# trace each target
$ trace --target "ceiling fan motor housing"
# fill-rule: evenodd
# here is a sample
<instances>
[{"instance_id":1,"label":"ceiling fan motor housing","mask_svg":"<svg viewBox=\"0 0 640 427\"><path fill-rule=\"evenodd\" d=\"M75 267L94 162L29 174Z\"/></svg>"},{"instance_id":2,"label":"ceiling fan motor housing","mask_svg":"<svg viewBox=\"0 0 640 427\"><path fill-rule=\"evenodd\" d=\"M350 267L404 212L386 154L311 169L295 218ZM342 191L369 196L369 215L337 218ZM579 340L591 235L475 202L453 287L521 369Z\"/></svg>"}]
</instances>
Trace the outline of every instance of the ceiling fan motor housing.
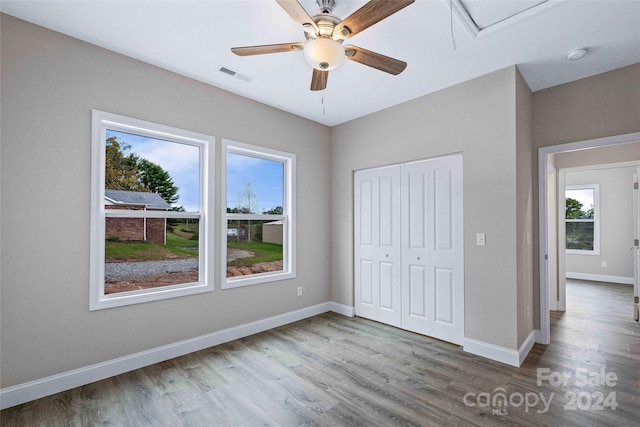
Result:
<instances>
[{"instance_id":1,"label":"ceiling fan motor housing","mask_svg":"<svg viewBox=\"0 0 640 427\"><path fill-rule=\"evenodd\" d=\"M331 14L333 10L335 7L335 0L316 0L316 4L320 12L320 13L324 13Z\"/></svg>"},{"instance_id":2,"label":"ceiling fan motor housing","mask_svg":"<svg viewBox=\"0 0 640 427\"><path fill-rule=\"evenodd\" d=\"M315 23L318 28L318 32L316 33L312 31L305 31L305 37L309 40L320 37L331 37L337 40L343 40L342 34L334 35L334 29L342 20L332 14L324 13L320 13L315 15L311 18Z\"/></svg>"}]
</instances>

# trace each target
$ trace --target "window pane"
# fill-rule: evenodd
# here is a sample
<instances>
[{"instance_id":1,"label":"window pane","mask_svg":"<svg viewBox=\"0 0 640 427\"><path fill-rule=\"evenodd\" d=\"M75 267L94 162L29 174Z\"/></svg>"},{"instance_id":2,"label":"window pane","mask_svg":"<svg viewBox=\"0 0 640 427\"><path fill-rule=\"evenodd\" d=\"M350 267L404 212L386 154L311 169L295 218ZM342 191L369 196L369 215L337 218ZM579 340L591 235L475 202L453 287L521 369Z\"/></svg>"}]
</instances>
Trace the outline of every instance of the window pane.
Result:
<instances>
[{"instance_id":1,"label":"window pane","mask_svg":"<svg viewBox=\"0 0 640 427\"><path fill-rule=\"evenodd\" d=\"M566 221L566 249L585 250L594 251L594 221L588 221L584 222L582 221L578 222Z\"/></svg>"},{"instance_id":2,"label":"window pane","mask_svg":"<svg viewBox=\"0 0 640 427\"><path fill-rule=\"evenodd\" d=\"M283 221L229 220L227 224L227 277L234 277L269 272L283 271Z\"/></svg>"},{"instance_id":3,"label":"window pane","mask_svg":"<svg viewBox=\"0 0 640 427\"><path fill-rule=\"evenodd\" d=\"M172 210L197 212L200 206L199 195L199 162L200 156L199 147L141 136L107 129L106 134L105 161L105 203L111 207L115 206L138 207L157 210Z\"/></svg>"},{"instance_id":4,"label":"window pane","mask_svg":"<svg viewBox=\"0 0 640 427\"><path fill-rule=\"evenodd\" d=\"M227 153L227 213L233 213L282 214L284 195L284 166L282 162L232 153Z\"/></svg>"},{"instance_id":5,"label":"window pane","mask_svg":"<svg viewBox=\"0 0 640 427\"><path fill-rule=\"evenodd\" d=\"M105 294L130 291L195 282L199 281L199 231L198 219L130 218L106 218L105 255Z\"/></svg>"},{"instance_id":6,"label":"window pane","mask_svg":"<svg viewBox=\"0 0 640 427\"><path fill-rule=\"evenodd\" d=\"M594 219L595 197L593 188L587 188L585 189L578 189L566 190L566 219Z\"/></svg>"}]
</instances>

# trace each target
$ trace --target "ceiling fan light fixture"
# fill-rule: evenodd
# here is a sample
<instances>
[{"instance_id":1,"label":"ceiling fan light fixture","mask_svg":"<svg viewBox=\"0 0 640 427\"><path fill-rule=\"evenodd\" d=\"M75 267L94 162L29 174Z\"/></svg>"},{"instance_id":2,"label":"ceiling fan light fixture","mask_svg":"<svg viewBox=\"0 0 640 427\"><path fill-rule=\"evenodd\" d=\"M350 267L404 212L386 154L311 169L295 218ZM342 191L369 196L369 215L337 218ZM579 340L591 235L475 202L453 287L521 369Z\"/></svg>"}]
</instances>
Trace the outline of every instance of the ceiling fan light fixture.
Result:
<instances>
[{"instance_id":1,"label":"ceiling fan light fixture","mask_svg":"<svg viewBox=\"0 0 640 427\"><path fill-rule=\"evenodd\" d=\"M318 70L325 71L329 71L335 69L344 61L345 55L344 47L338 42L329 37L318 37L320 38L309 40L304 47L304 55L306 60L310 66Z\"/></svg>"}]
</instances>

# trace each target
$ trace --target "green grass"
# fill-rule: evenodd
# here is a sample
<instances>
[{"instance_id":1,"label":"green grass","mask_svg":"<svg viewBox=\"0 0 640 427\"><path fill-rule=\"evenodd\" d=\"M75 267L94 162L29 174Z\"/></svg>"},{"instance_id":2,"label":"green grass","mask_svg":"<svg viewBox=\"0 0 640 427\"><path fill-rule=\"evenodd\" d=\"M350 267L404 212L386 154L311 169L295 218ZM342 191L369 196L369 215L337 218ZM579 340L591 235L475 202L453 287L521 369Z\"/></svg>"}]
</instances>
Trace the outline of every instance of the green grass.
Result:
<instances>
[{"instance_id":1,"label":"green grass","mask_svg":"<svg viewBox=\"0 0 640 427\"><path fill-rule=\"evenodd\" d=\"M106 262L143 261L161 260L193 257L197 257L198 251L186 248L198 249L198 241L183 237L171 232L167 232L165 245L147 242L105 241L105 248ZM263 262L279 261L283 259L283 246L277 244L258 242L240 242L228 241L227 247L250 251L256 255L252 257L239 259L228 263L229 266L247 266Z\"/></svg>"},{"instance_id":2,"label":"green grass","mask_svg":"<svg viewBox=\"0 0 640 427\"><path fill-rule=\"evenodd\" d=\"M227 241L227 247L230 248L245 250L255 253L254 257L239 259L228 263L229 266L246 266L264 262L278 261L283 259L283 246L277 244L258 242L241 242Z\"/></svg>"},{"instance_id":3,"label":"green grass","mask_svg":"<svg viewBox=\"0 0 640 427\"><path fill-rule=\"evenodd\" d=\"M171 232L168 232L166 238L166 243L168 247L178 248L191 247L198 248L198 241L183 237L177 235Z\"/></svg>"},{"instance_id":4,"label":"green grass","mask_svg":"<svg viewBox=\"0 0 640 427\"><path fill-rule=\"evenodd\" d=\"M170 259L197 257L198 253L197 250L184 249L188 247L197 249L198 245L198 241L189 239L176 235L172 232L168 232L166 237L167 241L166 245L159 244L148 242L143 242L109 241L105 241L105 256L106 262L145 261L163 260Z\"/></svg>"},{"instance_id":5,"label":"green grass","mask_svg":"<svg viewBox=\"0 0 640 427\"><path fill-rule=\"evenodd\" d=\"M181 223L175 226L177 230L178 229L185 232L193 233L197 233L199 230L199 224L196 222L191 221L193 222L187 223Z\"/></svg>"}]
</instances>

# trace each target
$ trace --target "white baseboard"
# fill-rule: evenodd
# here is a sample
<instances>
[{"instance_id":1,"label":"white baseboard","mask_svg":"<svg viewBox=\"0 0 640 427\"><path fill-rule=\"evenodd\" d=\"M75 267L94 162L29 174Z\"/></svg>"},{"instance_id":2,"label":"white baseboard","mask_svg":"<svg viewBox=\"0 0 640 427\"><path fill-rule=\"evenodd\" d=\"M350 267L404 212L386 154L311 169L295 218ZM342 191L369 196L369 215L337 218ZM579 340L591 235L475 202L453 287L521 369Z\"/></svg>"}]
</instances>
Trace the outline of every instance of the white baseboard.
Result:
<instances>
[{"instance_id":1,"label":"white baseboard","mask_svg":"<svg viewBox=\"0 0 640 427\"><path fill-rule=\"evenodd\" d=\"M349 306L342 304L334 302L330 302L329 307L330 311L349 317L354 317L355 315L355 307L353 306Z\"/></svg>"},{"instance_id":2,"label":"white baseboard","mask_svg":"<svg viewBox=\"0 0 640 427\"><path fill-rule=\"evenodd\" d=\"M513 366L518 367L522 364L528 354L535 343L536 332L533 329L518 350L511 349L476 340L468 338L464 338L463 343L463 350L470 353L490 359Z\"/></svg>"},{"instance_id":3,"label":"white baseboard","mask_svg":"<svg viewBox=\"0 0 640 427\"><path fill-rule=\"evenodd\" d=\"M626 284L633 285L634 281L634 277L625 277L617 276L601 275L584 273L570 272L566 272L565 278L572 279L582 280L602 282Z\"/></svg>"},{"instance_id":4,"label":"white baseboard","mask_svg":"<svg viewBox=\"0 0 640 427\"><path fill-rule=\"evenodd\" d=\"M281 326L310 317L330 311L334 311L340 314L349 316L349 307L338 303L328 302L309 307L238 326L215 332L191 339L178 342L74 370L6 388L0 390L0 409L4 409L107 378L167 360Z\"/></svg>"},{"instance_id":5,"label":"white baseboard","mask_svg":"<svg viewBox=\"0 0 640 427\"><path fill-rule=\"evenodd\" d=\"M536 329L532 332L534 332L535 343L545 344L549 344L542 341L542 332L538 329Z\"/></svg>"},{"instance_id":6,"label":"white baseboard","mask_svg":"<svg viewBox=\"0 0 640 427\"><path fill-rule=\"evenodd\" d=\"M524 361L535 343L536 343L536 330L532 330L528 336L520 347L518 351L519 358L519 362L518 366L521 366Z\"/></svg>"}]
</instances>

